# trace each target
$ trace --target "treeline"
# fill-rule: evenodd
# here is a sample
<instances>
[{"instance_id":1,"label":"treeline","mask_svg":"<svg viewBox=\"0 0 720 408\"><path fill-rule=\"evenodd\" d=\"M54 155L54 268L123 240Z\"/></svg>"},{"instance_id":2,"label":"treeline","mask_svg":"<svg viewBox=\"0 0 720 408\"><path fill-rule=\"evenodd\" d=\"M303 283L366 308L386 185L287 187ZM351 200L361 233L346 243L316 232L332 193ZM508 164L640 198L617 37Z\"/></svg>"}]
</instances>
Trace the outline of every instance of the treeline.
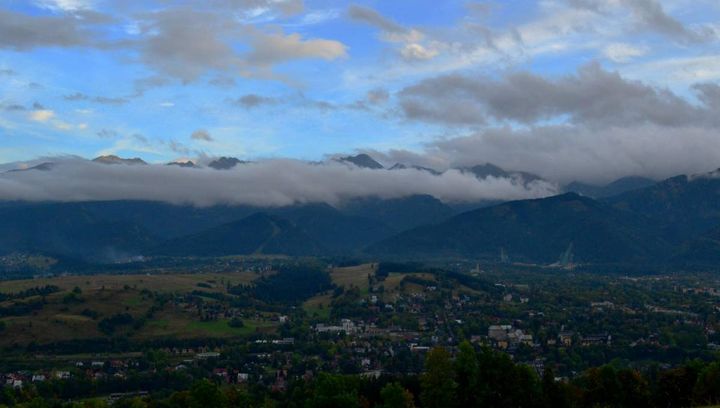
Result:
<instances>
[{"instance_id":1,"label":"treeline","mask_svg":"<svg viewBox=\"0 0 720 408\"><path fill-rule=\"evenodd\" d=\"M485 348L477 349L466 342L460 345L454 357L446 349L438 347L426 354L424 373L418 375L372 378L358 376L321 373L310 379L291 379L285 391L273 390L265 384L224 385L204 379L195 381L191 386L179 392L175 381L169 388L158 389L146 388L154 382L142 382L135 385L150 392L150 396L122 399L113 407L162 407L173 408L210 407L257 407L356 408L367 407L390 408L422 408L509 407L543 408L626 407L653 408L707 406L720 403L720 362L691 361L676 368L643 372L609 365L591 369L571 381L557 379L549 368L540 376L527 366L514 363L508 355ZM80 406L58 401L81 397L43 384L43 389L15 391L5 388L0 404L39 407L69 407ZM101 403L83 406L105 406Z\"/></svg>"},{"instance_id":2,"label":"treeline","mask_svg":"<svg viewBox=\"0 0 720 408\"><path fill-rule=\"evenodd\" d=\"M270 276L264 276L251 285L239 285L229 289L229 293L240 296L249 294L255 298L269 304L295 304L307 299L320 292L332 289L332 283L329 275L322 266L309 264L300 264L294 265L290 264L277 267L276 273Z\"/></svg>"},{"instance_id":3,"label":"treeline","mask_svg":"<svg viewBox=\"0 0 720 408\"><path fill-rule=\"evenodd\" d=\"M425 269L423 264L415 262L406 262L402 263L398 262L379 262L376 272L376 276L379 278L387 277L390 273L408 273L421 272Z\"/></svg>"},{"instance_id":4,"label":"treeline","mask_svg":"<svg viewBox=\"0 0 720 408\"><path fill-rule=\"evenodd\" d=\"M46 302L42 299L35 300L26 302L16 302L4 307L0 307L0 317L19 316L24 316L32 314L34 312L43 308Z\"/></svg>"},{"instance_id":5,"label":"treeline","mask_svg":"<svg viewBox=\"0 0 720 408\"><path fill-rule=\"evenodd\" d=\"M40 286L27 289L22 291L9 293L0 293L0 302L11 300L22 299L35 296L46 296L50 294L58 292L60 290L59 287L52 285L48 285L44 286Z\"/></svg>"},{"instance_id":6,"label":"treeline","mask_svg":"<svg viewBox=\"0 0 720 408\"><path fill-rule=\"evenodd\" d=\"M98 329L107 335L112 335L119 327L133 324L135 321L133 317L128 313L119 313L103 319L98 323Z\"/></svg>"},{"instance_id":7,"label":"treeline","mask_svg":"<svg viewBox=\"0 0 720 408\"><path fill-rule=\"evenodd\" d=\"M13 301L10 304L0 308L0 317L19 316L23 316L28 315L38 310L42 309L45 304L45 296L54 293L59 292L59 287L52 285L47 285L27 289L22 291L9 293L0 293L0 302ZM27 299L33 297L41 297L34 299Z\"/></svg>"},{"instance_id":8,"label":"treeline","mask_svg":"<svg viewBox=\"0 0 720 408\"><path fill-rule=\"evenodd\" d=\"M570 382L556 378L551 369L546 369L542 376L538 376L530 367L514 363L506 354L487 349L475 350L468 342L461 344L454 361L447 351L441 348L433 349L427 356L424 373L420 377L421 389L417 399L422 407L535 407L539 408L586 407L681 407L714 405L720 403L720 362L692 361L675 368L642 373L632 369L606 365L588 370Z\"/></svg>"},{"instance_id":9,"label":"treeline","mask_svg":"<svg viewBox=\"0 0 720 408\"><path fill-rule=\"evenodd\" d=\"M429 267L417 262L379 262L376 274L379 279L384 279L391 273L411 274L412 273L425 273L433 275L439 278L446 279L457 282L459 284L475 290L491 293L499 291L493 283L468 274L436 267ZM429 281L413 276L406 276L403 280L409 283L415 283L423 285L432 285Z\"/></svg>"}]
</instances>

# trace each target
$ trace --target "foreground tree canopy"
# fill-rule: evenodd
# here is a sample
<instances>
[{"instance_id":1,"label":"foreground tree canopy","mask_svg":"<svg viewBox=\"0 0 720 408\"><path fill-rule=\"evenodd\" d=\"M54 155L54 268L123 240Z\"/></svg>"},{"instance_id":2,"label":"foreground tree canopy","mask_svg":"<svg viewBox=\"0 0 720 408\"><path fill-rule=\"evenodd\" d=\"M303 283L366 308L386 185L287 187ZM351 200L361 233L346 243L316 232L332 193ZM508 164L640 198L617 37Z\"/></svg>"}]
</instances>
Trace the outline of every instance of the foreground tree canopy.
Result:
<instances>
[{"instance_id":1,"label":"foreground tree canopy","mask_svg":"<svg viewBox=\"0 0 720 408\"><path fill-rule=\"evenodd\" d=\"M628 368L618 368L611 364L591 369L572 381L556 378L551 370L546 369L541 377L528 366L516 364L505 354L485 348L478 349L464 341L454 355L442 346L431 350L426 355L424 372L417 376L371 378L351 375L319 374L316 378L290 379L286 389L268 389L258 384L226 385L205 379L190 383L166 373L142 386L158 385L158 389L142 396L129 395L113 402L112 407L167 407L190 408L229 407L294 407L331 408L378 407L382 408L513 407L559 408L566 407L667 407L710 406L720 403L720 362L690 361L676 368L642 373ZM20 389L4 388L0 394L0 406L35 407L109 407L107 399L83 399L78 397L92 388L102 393L98 386L82 380L55 380ZM83 402L63 402L75 398Z\"/></svg>"}]
</instances>

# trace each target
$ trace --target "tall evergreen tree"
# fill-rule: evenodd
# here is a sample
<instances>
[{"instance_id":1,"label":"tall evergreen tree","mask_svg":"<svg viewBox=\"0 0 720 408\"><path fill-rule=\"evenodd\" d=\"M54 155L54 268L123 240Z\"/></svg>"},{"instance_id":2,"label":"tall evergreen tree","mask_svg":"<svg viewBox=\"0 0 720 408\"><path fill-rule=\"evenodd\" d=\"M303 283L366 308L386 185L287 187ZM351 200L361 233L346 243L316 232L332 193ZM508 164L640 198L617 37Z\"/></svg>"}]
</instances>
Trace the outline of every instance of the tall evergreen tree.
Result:
<instances>
[{"instance_id":1,"label":"tall evergreen tree","mask_svg":"<svg viewBox=\"0 0 720 408\"><path fill-rule=\"evenodd\" d=\"M477 399L478 363L476 352L472 345L469 342L465 341L460 344L458 354L455 361L455 369L457 378L458 390L458 404L463 407L472 407L477 405Z\"/></svg>"},{"instance_id":2,"label":"tall evergreen tree","mask_svg":"<svg viewBox=\"0 0 720 408\"><path fill-rule=\"evenodd\" d=\"M457 388L457 383L455 380L455 372L449 352L444 347L436 347L429 352L425 361L425 371L421 378L421 401L424 408L451 408L457 406L456 394Z\"/></svg>"},{"instance_id":3,"label":"tall evergreen tree","mask_svg":"<svg viewBox=\"0 0 720 408\"><path fill-rule=\"evenodd\" d=\"M382 401L381 408L415 408L414 399L413 394L398 383L389 383L383 387L380 393Z\"/></svg>"}]
</instances>

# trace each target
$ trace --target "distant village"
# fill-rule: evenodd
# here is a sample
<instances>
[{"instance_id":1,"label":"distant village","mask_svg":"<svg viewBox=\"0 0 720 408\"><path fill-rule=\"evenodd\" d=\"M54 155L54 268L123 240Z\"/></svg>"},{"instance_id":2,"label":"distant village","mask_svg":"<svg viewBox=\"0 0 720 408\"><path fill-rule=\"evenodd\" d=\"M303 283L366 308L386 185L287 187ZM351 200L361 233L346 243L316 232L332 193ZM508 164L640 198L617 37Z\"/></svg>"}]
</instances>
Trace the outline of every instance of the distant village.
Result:
<instances>
[{"instance_id":1,"label":"distant village","mask_svg":"<svg viewBox=\"0 0 720 408\"><path fill-rule=\"evenodd\" d=\"M53 381L82 380L105 384L110 399L148 390L123 391L121 384L130 378L161 373L188 373L228 384L258 384L277 392L285 391L289 380L309 379L321 372L353 374L374 378L387 374L416 374L421 372L425 354L435 346L444 346L454 355L461 340L506 353L516 362L529 366L540 376L550 366L562 381L581 373L584 358L597 349L609 354L627 355L634 349L661 354L674 347L671 329L677 328L697 335L690 341L699 346L698 352L718 350L718 313L720 309L720 292L716 286L699 286L671 280L617 278L598 287L626 286L624 292L638 291L650 284L665 300L627 298L623 291L607 292L607 299L593 293L604 290L591 289L589 294L570 286L562 293L555 293L547 283L508 281L494 282L491 293L469 289L442 279L426 280L415 278L403 279L396 290L382 290L382 280L371 279L366 294L352 287L335 291L328 317L323 317L292 307L274 312L251 311L224 301L210 302L192 294L174 297L168 306L203 321L263 320L269 322L267 328L258 328L242 342L214 342L203 344L158 346L151 352L97 353L93 356L52 363L53 368L14 370L0 374L4 386L16 389Z\"/></svg>"}]
</instances>

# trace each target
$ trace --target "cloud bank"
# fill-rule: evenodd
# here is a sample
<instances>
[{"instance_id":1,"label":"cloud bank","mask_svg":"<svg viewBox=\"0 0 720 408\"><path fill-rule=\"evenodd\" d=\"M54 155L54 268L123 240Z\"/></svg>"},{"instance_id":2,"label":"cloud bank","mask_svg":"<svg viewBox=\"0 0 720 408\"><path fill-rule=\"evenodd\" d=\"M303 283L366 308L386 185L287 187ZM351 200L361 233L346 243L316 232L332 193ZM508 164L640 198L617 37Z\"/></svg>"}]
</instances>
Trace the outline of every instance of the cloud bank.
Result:
<instances>
[{"instance_id":1,"label":"cloud bank","mask_svg":"<svg viewBox=\"0 0 720 408\"><path fill-rule=\"evenodd\" d=\"M481 180L453 169L439 176L417 169L391 170L370 170L333 162L315 164L294 160L266 160L237 166L231 170L221 171L205 168L197 169L158 165L138 166L106 165L75 158L53 159L56 164L49 170L31 170L0 173L0 200L53 201L130 200L149 200L200 206L220 204L266 206L281 206L299 203L324 202L334 205L353 198L372 196L384 198L396 198L418 194L428 194L447 202L474 202L486 200L507 200L542 197L557 194L557 187L550 182L538 181L526 184L514 179L490 177Z\"/></svg>"},{"instance_id":2,"label":"cloud bank","mask_svg":"<svg viewBox=\"0 0 720 408\"><path fill-rule=\"evenodd\" d=\"M604 184L626 176L642 176L658 180L682 174L688 175L707 172L720 167L720 136L716 130L693 126L666 128L650 125L628 127L612 127L604 129L593 129L570 126L543 126L517 130L508 127L483 131L466 136L446 139L430 143L424 151L419 153L405 150L392 150L388 152L368 151L373 156L386 162L399 162L439 169L468 166L486 162L495 163L506 169L527 171L561 184L579 181L597 184Z\"/></svg>"},{"instance_id":3,"label":"cloud bank","mask_svg":"<svg viewBox=\"0 0 720 408\"><path fill-rule=\"evenodd\" d=\"M501 77L461 74L442 75L422 80L399 91L397 97L399 115L406 120L461 130L461 136L431 141L418 153L399 149L386 152L368 151L374 156L388 162L398 162L441 169L490 162L507 169L528 171L562 184L574 181L606 183L625 176L642 176L659 179L682 174L704 173L720 166L720 85L710 82L696 84L686 91L692 96L683 96L668 89L624 78L616 72L608 71L596 62L581 67L574 73L556 77L544 77L528 72L511 72Z\"/></svg>"},{"instance_id":4,"label":"cloud bank","mask_svg":"<svg viewBox=\"0 0 720 408\"><path fill-rule=\"evenodd\" d=\"M576 74L550 79L527 72L510 73L499 80L484 76L448 75L427 79L406 88L400 92L400 106L405 116L410 119L453 125L485 125L492 121L517 122L524 124L534 124L544 120L565 119L570 123L598 127L652 124L671 127L676 126L697 125L720 126L720 116L716 106L709 103L699 106L695 105L666 89L653 87L638 81L630 81L613 72L609 72L595 62L579 68ZM714 91L717 85L707 84L695 88L701 101L713 101L717 96Z\"/></svg>"}]
</instances>

